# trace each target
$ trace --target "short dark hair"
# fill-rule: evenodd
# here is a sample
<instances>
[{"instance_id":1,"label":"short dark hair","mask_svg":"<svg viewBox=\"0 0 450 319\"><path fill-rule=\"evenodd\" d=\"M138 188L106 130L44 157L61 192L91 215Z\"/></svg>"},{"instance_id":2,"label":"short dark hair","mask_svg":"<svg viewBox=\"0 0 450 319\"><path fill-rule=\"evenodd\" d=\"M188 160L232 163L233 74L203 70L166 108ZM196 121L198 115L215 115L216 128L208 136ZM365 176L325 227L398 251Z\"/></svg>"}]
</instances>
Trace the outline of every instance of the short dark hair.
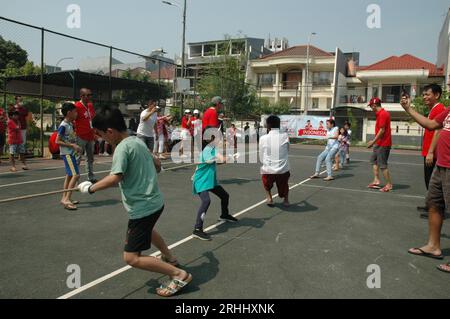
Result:
<instances>
[{"instance_id":1,"label":"short dark hair","mask_svg":"<svg viewBox=\"0 0 450 319\"><path fill-rule=\"evenodd\" d=\"M120 132L124 132L127 131L126 123L122 114L119 109L104 109L95 116L93 120L92 124L94 128L99 130L105 132L109 129L114 129Z\"/></svg>"},{"instance_id":2,"label":"short dark hair","mask_svg":"<svg viewBox=\"0 0 450 319\"><path fill-rule=\"evenodd\" d=\"M434 93L432 94L439 94L439 98L441 98L443 93L442 87L439 85L435 83L428 85L425 86L423 91L426 92L426 91L430 90Z\"/></svg>"},{"instance_id":3,"label":"short dark hair","mask_svg":"<svg viewBox=\"0 0 450 319\"><path fill-rule=\"evenodd\" d=\"M270 115L266 120L267 127L273 129L278 129L280 128L280 124L281 122L279 117L274 115Z\"/></svg>"},{"instance_id":4,"label":"short dark hair","mask_svg":"<svg viewBox=\"0 0 450 319\"><path fill-rule=\"evenodd\" d=\"M63 104L61 108L61 111L64 117L66 117L68 113L69 112L75 109L76 109L76 107L73 103L69 102L67 102Z\"/></svg>"},{"instance_id":5,"label":"short dark hair","mask_svg":"<svg viewBox=\"0 0 450 319\"><path fill-rule=\"evenodd\" d=\"M333 127L336 126L336 123L334 119L328 119L327 122L329 122Z\"/></svg>"}]
</instances>

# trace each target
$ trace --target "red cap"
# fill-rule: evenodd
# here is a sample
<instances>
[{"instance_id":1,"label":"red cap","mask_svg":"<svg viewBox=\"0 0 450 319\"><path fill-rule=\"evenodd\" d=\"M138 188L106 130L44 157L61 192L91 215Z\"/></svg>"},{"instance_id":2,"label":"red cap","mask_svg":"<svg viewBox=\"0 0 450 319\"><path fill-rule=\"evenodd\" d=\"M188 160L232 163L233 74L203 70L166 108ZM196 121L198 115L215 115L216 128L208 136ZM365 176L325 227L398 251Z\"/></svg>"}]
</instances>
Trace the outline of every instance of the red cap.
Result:
<instances>
[{"instance_id":1,"label":"red cap","mask_svg":"<svg viewBox=\"0 0 450 319\"><path fill-rule=\"evenodd\" d=\"M369 103L368 106L371 106L375 104L382 106L381 105L382 102L380 98L376 97L374 98L372 98Z\"/></svg>"}]
</instances>

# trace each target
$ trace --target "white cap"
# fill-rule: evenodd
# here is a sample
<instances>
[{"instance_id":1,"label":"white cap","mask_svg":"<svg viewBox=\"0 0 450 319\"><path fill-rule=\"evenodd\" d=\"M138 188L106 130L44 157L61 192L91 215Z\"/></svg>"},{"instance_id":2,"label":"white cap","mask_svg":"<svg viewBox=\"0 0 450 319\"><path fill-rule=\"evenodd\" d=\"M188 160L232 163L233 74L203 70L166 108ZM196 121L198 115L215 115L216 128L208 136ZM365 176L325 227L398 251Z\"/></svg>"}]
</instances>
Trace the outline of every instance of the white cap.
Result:
<instances>
[{"instance_id":1,"label":"white cap","mask_svg":"<svg viewBox=\"0 0 450 319\"><path fill-rule=\"evenodd\" d=\"M199 110L195 109L197 110L194 110L194 114L199 114L200 113Z\"/></svg>"},{"instance_id":2,"label":"white cap","mask_svg":"<svg viewBox=\"0 0 450 319\"><path fill-rule=\"evenodd\" d=\"M185 114L191 113L192 112L188 109L186 109L185 112Z\"/></svg>"}]
</instances>

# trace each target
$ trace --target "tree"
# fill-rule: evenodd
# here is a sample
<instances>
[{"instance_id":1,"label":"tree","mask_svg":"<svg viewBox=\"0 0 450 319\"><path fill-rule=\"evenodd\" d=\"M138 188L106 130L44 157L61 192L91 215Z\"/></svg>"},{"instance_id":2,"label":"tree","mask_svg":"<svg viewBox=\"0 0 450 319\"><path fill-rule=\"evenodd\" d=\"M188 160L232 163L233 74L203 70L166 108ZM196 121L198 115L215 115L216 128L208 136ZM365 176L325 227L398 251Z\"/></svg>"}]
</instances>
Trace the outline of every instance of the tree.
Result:
<instances>
[{"instance_id":1,"label":"tree","mask_svg":"<svg viewBox=\"0 0 450 319\"><path fill-rule=\"evenodd\" d=\"M422 97L417 97L411 102L414 107L416 111L425 116L428 116L430 111L429 110L427 106L425 105ZM443 90L442 98L441 96L440 102L446 106L450 106L450 92L444 91Z\"/></svg>"},{"instance_id":2,"label":"tree","mask_svg":"<svg viewBox=\"0 0 450 319\"><path fill-rule=\"evenodd\" d=\"M0 71L9 68L20 68L24 66L28 60L28 53L18 45L11 41L7 41L0 35Z\"/></svg>"}]
</instances>

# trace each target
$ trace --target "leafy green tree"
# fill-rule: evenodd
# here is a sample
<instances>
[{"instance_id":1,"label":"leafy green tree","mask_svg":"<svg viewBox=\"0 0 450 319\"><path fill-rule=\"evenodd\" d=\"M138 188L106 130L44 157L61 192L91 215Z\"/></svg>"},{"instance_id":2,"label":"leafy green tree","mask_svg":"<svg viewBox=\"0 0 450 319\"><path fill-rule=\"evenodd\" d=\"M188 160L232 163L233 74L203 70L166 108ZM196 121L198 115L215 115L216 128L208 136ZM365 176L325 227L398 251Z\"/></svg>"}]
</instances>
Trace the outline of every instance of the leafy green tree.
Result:
<instances>
[{"instance_id":1,"label":"leafy green tree","mask_svg":"<svg viewBox=\"0 0 450 319\"><path fill-rule=\"evenodd\" d=\"M5 40L1 35L0 38L0 71L9 68L20 68L24 66L28 60L28 53L18 45L14 42Z\"/></svg>"}]
</instances>

